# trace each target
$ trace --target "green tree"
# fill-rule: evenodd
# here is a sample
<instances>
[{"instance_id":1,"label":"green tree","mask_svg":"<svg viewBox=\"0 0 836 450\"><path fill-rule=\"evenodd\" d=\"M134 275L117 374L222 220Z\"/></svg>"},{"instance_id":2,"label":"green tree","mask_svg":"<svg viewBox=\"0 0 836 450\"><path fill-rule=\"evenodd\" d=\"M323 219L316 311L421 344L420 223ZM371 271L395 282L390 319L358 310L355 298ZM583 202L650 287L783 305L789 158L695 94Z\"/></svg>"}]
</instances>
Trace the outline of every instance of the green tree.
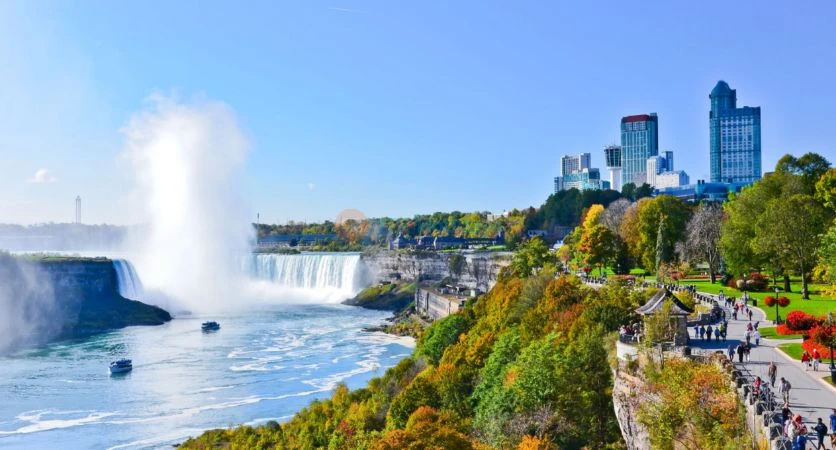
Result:
<instances>
[{"instance_id":1,"label":"green tree","mask_svg":"<svg viewBox=\"0 0 836 450\"><path fill-rule=\"evenodd\" d=\"M511 264L512 269L514 273L521 277L526 277L532 274L535 269L541 268L548 263L554 264L556 261L555 255L551 253L549 247L541 237L537 236L523 243L514 254Z\"/></svg>"},{"instance_id":2,"label":"green tree","mask_svg":"<svg viewBox=\"0 0 836 450\"><path fill-rule=\"evenodd\" d=\"M640 261L645 270L652 272L656 267L656 257L659 250L664 258L668 258L673 255L676 243L684 240L687 224L690 217L690 209L688 205L678 198L668 195L661 195L655 198L638 202L637 220L635 225L634 252L636 259ZM660 221L664 221L664 232L660 241L659 239ZM631 226L628 213L621 227ZM657 251L658 246L662 248Z\"/></svg>"},{"instance_id":3,"label":"green tree","mask_svg":"<svg viewBox=\"0 0 836 450\"><path fill-rule=\"evenodd\" d=\"M776 172L783 173L793 174L801 177L802 184L806 193L814 196L816 183L830 168L830 162L822 156L816 153L807 153L797 158L789 154L784 155L776 164Z\"/></svg>"},{"instance_id":4,"label":"green tree","mask_svg":"<svg viewBox=\"0 0 836 450\"><path fill-rule=\"evenodd\" d=\"M802 295L804 299L809 299L808 283L809 273L816 264L817 252L821 241L821 237L830 223L830 218L825 209L808 194L798 194L788 197L780 197L770 200L763 214L756 221L756 244L762 252L773 254L787 266L796 268L802 277Z\"/></svg>"},{"instance_id":5,"label":"green tree","mask_svg":"<svg viewBox=\"0 0 836 450\"><path fill-rule=\"evenodd\" d=\"M816 184L816 198L823 203L824 206L836 212L836 169L830 169L821 176Z\"/></svg>"}]
</instances>

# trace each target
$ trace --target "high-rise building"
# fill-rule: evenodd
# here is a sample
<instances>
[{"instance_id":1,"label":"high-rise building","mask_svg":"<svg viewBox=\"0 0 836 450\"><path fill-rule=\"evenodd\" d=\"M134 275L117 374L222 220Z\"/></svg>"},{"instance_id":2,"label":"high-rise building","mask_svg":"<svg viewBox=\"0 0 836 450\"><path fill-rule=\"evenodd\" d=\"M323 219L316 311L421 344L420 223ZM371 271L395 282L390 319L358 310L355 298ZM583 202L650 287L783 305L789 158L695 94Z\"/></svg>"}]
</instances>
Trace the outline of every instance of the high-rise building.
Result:
<instances>
[{"instance_id":1,"label":"high-rise building","mask_svg":"<svg viewBox=\"0 0 836 450\"><path fill-rule=\"evenodd\" d=\"M658 155L658 116L654 113L648 114L628 116L621 119L621 138L622 184L634 183L638 186L646 182L646 166L648 158Z\"/></svg>"},{"instance_id":2,"label":"high-rise building","mask_svg":"<svg viewBox=\"0 0 836 450\"><path fill-rule=\"evenodd\" d=\"M731 89L727 83L721 79L710 93L711 108L709 116L710 128L710 182L739 183L751 183L761 178L761 134L760 107L737 107L736 90Z\"/></svg>"},{"instance_id":3,"label":"high-rise building","mask_svg":"<svg viewBox=\"0 0 836 450\"><path fill-rule=\"evenodd\" d=\"M609 174L611 189L619 191L621 190L621 186L622 156L621 157L622 150L621 146L615 145L610 145L604 148L606 164L609 171Z\"/></svg>"},{"instance_id":4,"label":"high-rise building","mask_svg":"<svg viewBox=\"0 0 836 450\"><path fill-rule=\"evenodd\" d=\"M567 175L591 168L591 153L582 153L578 155L564 155L561 159L561 175L565 177Z\"/></svg>"},{"instance_id":5,"label":"high-rise building","mask_svg":"<svg viewBox=\"0 0 836 450\"><path fill-rule=\"evenodd\" d=\"M652 156L646 160L646 183L653 187L657 187L657 177L659 175L673 171L673 151L663 151L664 156Z\"/></svg>"},{"instance_id":6,"label":"high-rise building","mask_svg":"<svg viewBox=\"0 0 836 450\"><path fill-rule=\"evenodd\" d=\"M578 155L566 155L561 158L561 176L554 178L554 193L573 188L581 190L594 189L610 189L610 183L606 181L601 180L600 171L596 168L591 168L591 153L582 153Z\"/></svg>"}]
</instances>

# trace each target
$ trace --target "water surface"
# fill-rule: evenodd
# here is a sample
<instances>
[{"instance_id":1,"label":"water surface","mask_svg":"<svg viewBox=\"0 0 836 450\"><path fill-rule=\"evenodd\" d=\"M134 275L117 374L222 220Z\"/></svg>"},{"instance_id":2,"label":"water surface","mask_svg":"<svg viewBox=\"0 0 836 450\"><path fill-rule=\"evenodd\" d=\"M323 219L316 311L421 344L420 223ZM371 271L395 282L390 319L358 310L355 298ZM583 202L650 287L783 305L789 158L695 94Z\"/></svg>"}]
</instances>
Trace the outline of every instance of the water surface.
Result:
<instances>
[{"instance_id":1,"label":"water surface","mask_svg":"<svg viewBox=\"0 0 836 450\"><path fill-rule=\"evenodd\" d=\"M378 376L411 352L411 341L377 333L362 332L362 327L379 324L389 314L340 305L276 305L223 316L180 318L160 327L132 327L78 341L63 342L0 358L0 448L76 448L80 449L163 448L210 428L286 419L314 399L329 396L338 382L346 382L351 389L363 386L372 376ZM134 371L124 376L110 376L107 367L110 361L122 358L134 359ZM215 333L201 333L199 324L204 320L218 320L223 328Z\"/></svg>"}]
</instances>

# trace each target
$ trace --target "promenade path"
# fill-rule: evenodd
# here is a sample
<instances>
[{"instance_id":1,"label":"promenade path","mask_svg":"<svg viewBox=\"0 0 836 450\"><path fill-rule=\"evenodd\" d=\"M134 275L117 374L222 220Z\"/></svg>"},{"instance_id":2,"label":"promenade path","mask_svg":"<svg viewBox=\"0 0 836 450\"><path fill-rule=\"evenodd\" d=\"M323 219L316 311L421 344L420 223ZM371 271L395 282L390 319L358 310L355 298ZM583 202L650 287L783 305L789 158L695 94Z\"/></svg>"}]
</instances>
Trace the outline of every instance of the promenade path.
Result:
<instances>
[{"instance_id":1,"label":"promenade path","mask_svg":"<svg viewBox=\"0 0 836 450\"><path fill-rule=\"evenodd\" d=\"M807 371L799 361L793 361L776 347L787 342L800 342L800 340L770 340L760 339L760 346L754 346L754 340L749 362L738 364L735 352L735 364L744 366L755 376L759 376L768 383L767 369L770 362L775 361L777 368L777 373L775 391L777 392L781 377L787 378L792 386L790 393L790 408L794 413L801 414L810 432L820 416L828 427L829 434L836 430L830 430L829 417L836 405L836 389L825 384L820 378L829 375L829 361L822 361L818 373ZM727 350L729 345L736 346L739 341L745 340L745 334L749 320L739 315L739 320L732 319L731 311L726 307L726 312L729 323L727 342L705 341L694 339L693 327L689 331L691 338L690 346L704 353L714 350ZM759 326L771 325L772 321L767 321L762 310L753 307L753 322L760 321ZM826 448L831 448L830 441L826 439ZM815 445L808 444L808 448L815 448Z\"/></svg>"}]
</instances>

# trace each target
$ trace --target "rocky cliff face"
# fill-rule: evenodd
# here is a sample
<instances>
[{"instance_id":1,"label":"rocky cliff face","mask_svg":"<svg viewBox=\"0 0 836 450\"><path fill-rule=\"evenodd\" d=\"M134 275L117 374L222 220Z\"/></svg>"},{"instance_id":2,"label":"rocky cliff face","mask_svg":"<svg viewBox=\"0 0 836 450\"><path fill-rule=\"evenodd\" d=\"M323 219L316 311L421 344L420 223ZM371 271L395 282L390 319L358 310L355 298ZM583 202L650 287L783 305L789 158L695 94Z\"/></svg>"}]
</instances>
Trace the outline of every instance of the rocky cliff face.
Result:
<instances>
[{"instance_id":1,"label":"rocky cliff face","mask_svg":"<svg viewBox=\"0 0 836 450\"><path fill-rule=\"evenodd\" d=\"M627 450L646 450L651 448L648 434L645 428L636 421L639 404L643 400L640 395L643 390L644 382L639 377L631 376L622 370L614 374L613 401L615 412Z\"/></svg>"},{"instance_id":2,"label":"rocky cliff face","mask_svg":"<svg viewBox=\"0 0 836 450\"><path fill-rule=\"evenodd\" d=\"M404 281L422 281L437 282L447 278L457 284L486 291L494 285L500 269L510 263L511 253L486 252L459 253L392 251L379 251L379 252L363 254L361 259L369 273L373 282L388 281L398 277ZM454 261L462 256L464 261Z\"/></svg>"},{"instance_id":3,"label":"rocky cliff face","mask_svg":"<svg viewBox=\"0 0 836 450\"><path fill-rule=\"evenodd\" d=\"M86 259L60 258L31 261L0 253L0 327L3 331L0 335L0 352L19 346L41 344L60 338L90 334L132 325L158 325L172 319L169 313L157 307L126 299L119 295L117 276L112 261L105 259Z\"/></svg>"}]
</instances>

